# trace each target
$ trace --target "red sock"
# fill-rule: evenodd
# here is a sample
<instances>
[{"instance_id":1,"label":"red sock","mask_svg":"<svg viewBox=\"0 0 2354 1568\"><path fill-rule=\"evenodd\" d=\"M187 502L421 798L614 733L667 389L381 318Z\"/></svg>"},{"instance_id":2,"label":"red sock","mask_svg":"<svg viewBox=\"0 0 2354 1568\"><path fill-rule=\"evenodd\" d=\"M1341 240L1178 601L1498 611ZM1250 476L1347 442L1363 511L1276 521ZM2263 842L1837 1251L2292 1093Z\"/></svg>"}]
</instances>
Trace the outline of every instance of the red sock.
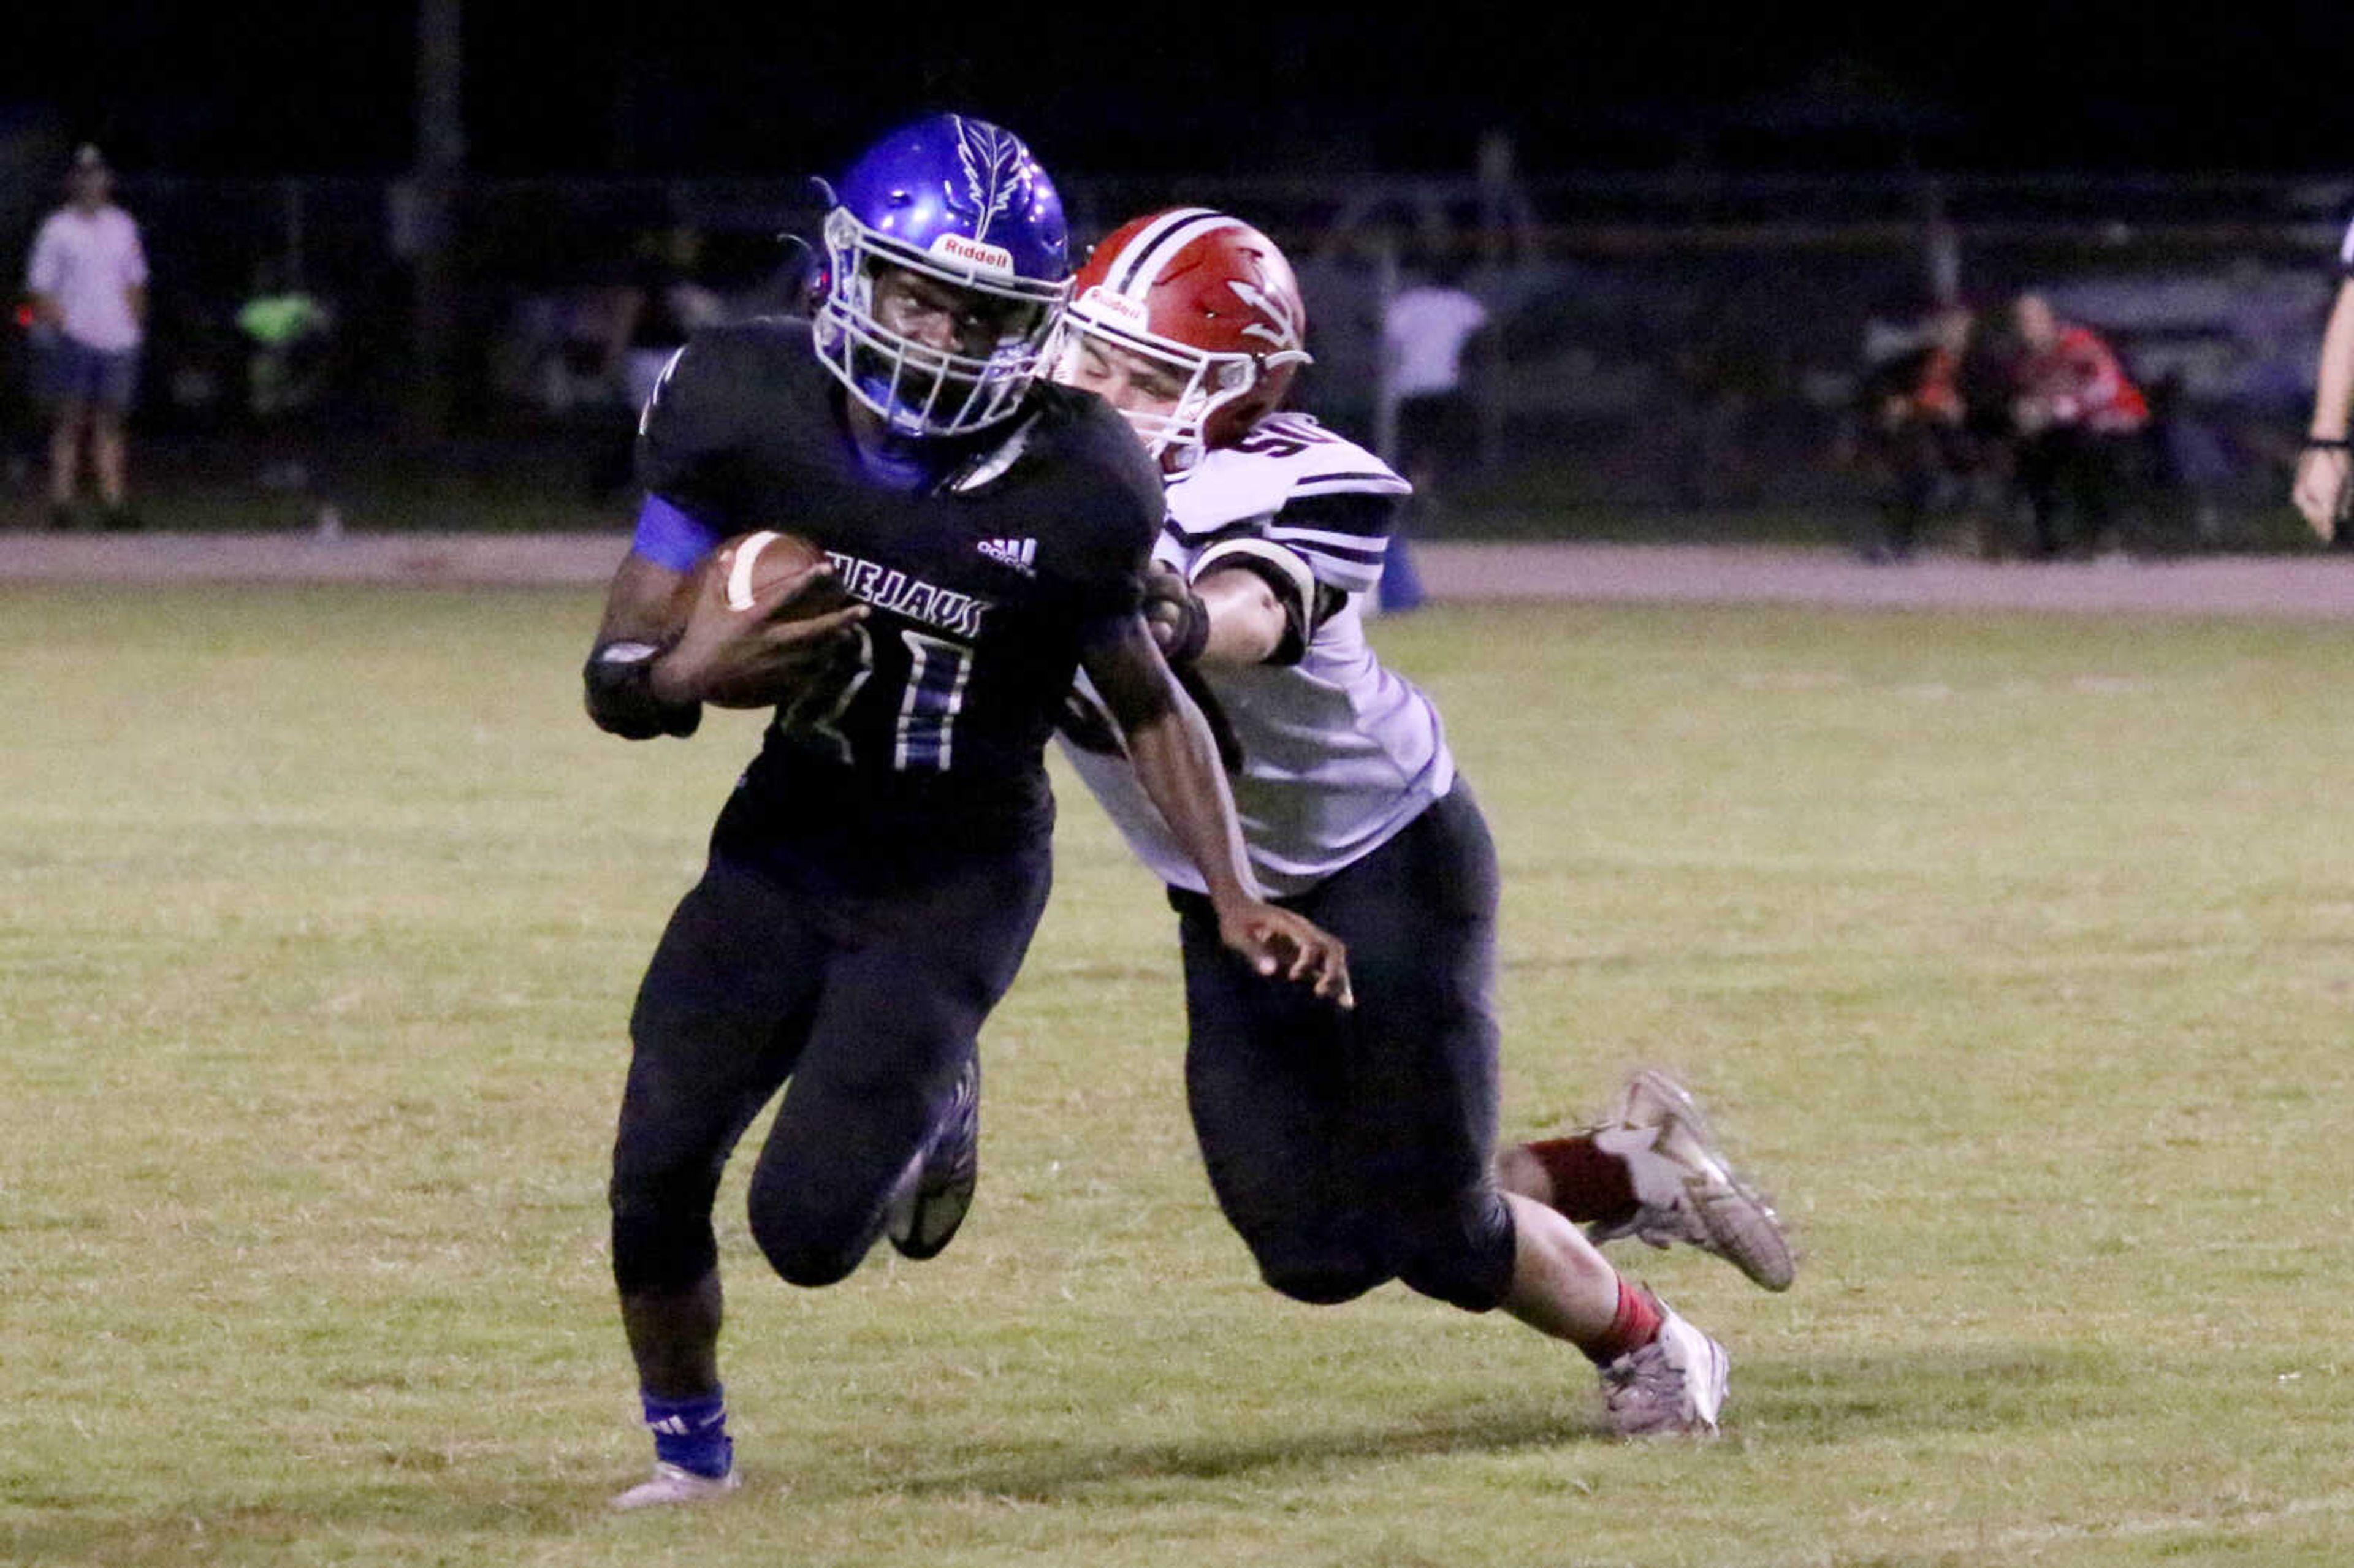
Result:
<instances>
[{"instance_id":1,"label":"red sock","mask_svg":"<svg viewBox=\"0 0 2354 1568\"><path fill-rule=\"evenodd\" d=\"M1529 1142L1522 1146L1545 1171L1553 1185L1552 1207L1577 1223L1614 1223L1632 1217L1638 1206L1624 1160L1596 1149L1591 1134Z\"/></svg>"},{"instance_id":2,"label":"red sock","mask_svg":"<svg viewBox=\"0 0 2354 1568\"><path fill-rule=\"evenodd\" d=\"M1659 1308L1648 1292L1631 1285L1622 1277L1618 1281L1617 1308L1610 1326L1598 1339L1579 1347L1597 1365L1606 1365L1619 1357L1651 1342L1658 1335L1662 1320Z\"/></svg>"}]
</instances>

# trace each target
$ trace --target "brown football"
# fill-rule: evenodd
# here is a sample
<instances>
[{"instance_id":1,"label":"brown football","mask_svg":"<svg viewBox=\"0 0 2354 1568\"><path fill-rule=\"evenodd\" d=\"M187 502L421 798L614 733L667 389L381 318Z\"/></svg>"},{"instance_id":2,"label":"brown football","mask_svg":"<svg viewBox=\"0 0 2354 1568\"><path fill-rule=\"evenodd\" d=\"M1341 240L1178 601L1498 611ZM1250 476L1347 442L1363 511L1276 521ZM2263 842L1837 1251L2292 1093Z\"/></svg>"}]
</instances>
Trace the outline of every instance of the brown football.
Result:
<instances>
[{"instance_id":1,"label":"brown football","mask_svg":"<svg viewBox=\"0 0 2354 1568\"><path fill-rule=\"evenodd\" d=\"M714 618L751 617L762 604L778 606L769 620L790 621L813 618L840 609L853 601L837 583L829 582L794 598L796 587L828 563L825 552L803 537L774 530L740 535L725 541L693 583L692 618L706 623L692 630L726 636L728 629L711 623ZM762 707L790 702L803 694L810 680L832 680L834 661L796 681L772 675L753 683L721 683L707 687L705 698L724 707Z\"/></svg>"},{"instance_id":2,"label":"brown football","mask_svg":"<svg viewBox=\"0 0 2354 1568\"><path fill-rule=\"evenodd\" d=\"M744 534L726 541L716 553L709 569L720 577L726 608L737 612L748 611L784 582L800 580L827 562L824 552L800 535L772 531ZM796 619L839 607L843 599L837 594L812 594L808 608L797 604L786 611L785 619Z\"/></svg>"}]
</instances>

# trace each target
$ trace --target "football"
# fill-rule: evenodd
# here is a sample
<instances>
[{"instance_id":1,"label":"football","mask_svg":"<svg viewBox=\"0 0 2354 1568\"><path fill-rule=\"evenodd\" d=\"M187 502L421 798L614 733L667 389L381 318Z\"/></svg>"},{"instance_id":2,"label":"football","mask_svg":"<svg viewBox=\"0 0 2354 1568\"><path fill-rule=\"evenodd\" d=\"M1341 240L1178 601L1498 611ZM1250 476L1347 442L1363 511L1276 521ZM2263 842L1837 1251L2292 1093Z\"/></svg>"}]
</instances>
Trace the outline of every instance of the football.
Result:
<instances>
[{"instance_id":1,"label":"football","mask_svg":"<svg viewBox=\"0 0 2354 1568\"><path fill-rule=\"evenodd\" d=\"M814 545L797 535L769 530L741 535L724 543L714 556L710 569L720 577L726 606L737 612L748 611L775 590L790 593L788 582L798 582L826 563L827 556ZM812 595L812 599L832 600L799 613L817 613L838 606L842 600L836 596ZM790 612L786 619L798 619L798 614Z\"/></svg>"},{"instance_id":2,"label":"football","mask_svg":"<svg viewBox=\"0 0 2354 1568\"><path fill-rule=\"evenodd\" d=\"M693 599L684 643L712 652L749 636L755 626L793 622L828 614L853 603L852 598L832 580L811 586L811 577L828 565L824 552L810 541L790 534L765 530L731 537L716 550L690 585ZM831 681L848 648L829 646L797 669L769 669L757 675L711 678L703 683L704 700L726 707L764 707L794 701L806 694L811 683Z\"/></svg>"}]
</instances>

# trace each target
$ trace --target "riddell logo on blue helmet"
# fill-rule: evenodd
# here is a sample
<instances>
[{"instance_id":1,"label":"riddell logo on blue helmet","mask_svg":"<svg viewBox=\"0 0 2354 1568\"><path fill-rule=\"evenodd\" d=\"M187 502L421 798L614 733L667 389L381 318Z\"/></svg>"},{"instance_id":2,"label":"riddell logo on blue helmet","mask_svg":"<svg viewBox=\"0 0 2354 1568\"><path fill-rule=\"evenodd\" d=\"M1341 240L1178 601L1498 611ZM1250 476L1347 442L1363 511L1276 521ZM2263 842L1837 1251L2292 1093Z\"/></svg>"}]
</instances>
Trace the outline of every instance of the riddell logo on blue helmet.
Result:
<instances>
[{"instance_id":1,"label":"riddell logo on blue helmet","mask_svg":"<svg viewBox=\"0 0 2354 1568\"><path fill-rule=\"evenodd\" d=\"M1014 260L1011 252L1002 247L973 239L953 233L942 233L935 238L929 247L931 253L956 260L983 270L1008 277L1014 275Z\"/></svg>"}]
</instances>

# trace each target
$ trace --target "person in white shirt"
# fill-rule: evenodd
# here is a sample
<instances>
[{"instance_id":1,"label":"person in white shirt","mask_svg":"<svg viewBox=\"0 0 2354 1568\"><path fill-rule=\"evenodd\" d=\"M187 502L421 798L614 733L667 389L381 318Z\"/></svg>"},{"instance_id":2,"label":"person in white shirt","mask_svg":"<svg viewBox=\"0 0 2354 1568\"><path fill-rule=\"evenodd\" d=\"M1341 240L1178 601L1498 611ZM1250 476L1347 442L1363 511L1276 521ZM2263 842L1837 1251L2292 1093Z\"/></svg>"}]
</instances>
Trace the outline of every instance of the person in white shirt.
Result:
<instances>
[{"instance_id":1,"label":"person in white shirt","mask_svg":"<svg viewBox=\"0 0 2354 1568\"><path fill-rule=\"evenodd\" d=\"M2349 512L2354 512L2354 486L2349 486L2349 413L2354 413L2354 228L2349 228L2337 258L2341 281L2325 333L2319 365L2315 403L2304 448L2294 479L2292 500L2320 540L2346 546Z\"/></svg>"},{"instance_id":2,"label":"person in white shirt","mask_svg":"<svg viewBox=\"0 0 2354 1568\"><path fill-rule=\"evenodd\" d=\"M1416 488L1412 512L1426 519L1437 513L1439 484L1462 470L1461 454L1474 440L1471 412L1461 386L1463 357L1470 339L1489 325L1489 312L1475 296L1443 277L1411 283L1386 301L1383 319L1384 350L1390 393L1394 397L1398 467ZM1380 609L1394 611L1417 608L1426 599L1402 530L1394 534L1390 556L1376 599Z\"/></svg>"},{"instance_id":3,"label":"person in white shirt","mask_svg":"<svg viewBox=\"0 0 2354 1568\"><path fill-rule=\"evenodd\" d=\"M1286 995L1218 957L1200 874L1188 866L1084 681L1061 727L1066 757L1177 909L1187 996L1188 1107L1214 1194L1272 1289L1299 1301L1335 1305L1392 1280L1469 1311L1496 1308L1578 1348L1602 1373L1611 1430L1627 1436L1714 1430L1727 1380L1723 1349L1614 1269L1578 1229L1702 1246L1773 1290L1790 1284L1791 1256L1773 1209L1726 1169L1682 1088L1656 1072L1640 1075L1606 1129L1513 1149L1494 1166L1499 1038L1491 1001L1499 871L1485 820L1457 768L1430 698L1378 662L1364 635L1363 607L1395 558L1394 515L1411 487L1373 454L1282 405L1305 352L1305 310L1289 264L1265 234L1222 212L1180 207L1135 219L1102 241L1074 281L1055 375L1119 408L1161 463L1169 511L1147 588L1147 620L1168 662L1218 726L1251 869L1273 895L1345 941L1359 1006L1348 1012Z\"/></svg>"},{"instance_id":4,"label":"person in white shirt","mask_svg":"<svg viewBox=\"0 0 2354 1568\"><path fill-rule=\"evenodd\" d=\"M125 419L135 396L146 306L147 266L136 223L111 201L112 174L96 147L85 144L79 151L68 177L69 201L44 220L32 249L27 276L36 333L37 392L55 408L49 452L51 519L56 527L71 526L82 452L86 444L106 523L111 528L137 525L127 503Z\"/></svg>"}]
</instances>

